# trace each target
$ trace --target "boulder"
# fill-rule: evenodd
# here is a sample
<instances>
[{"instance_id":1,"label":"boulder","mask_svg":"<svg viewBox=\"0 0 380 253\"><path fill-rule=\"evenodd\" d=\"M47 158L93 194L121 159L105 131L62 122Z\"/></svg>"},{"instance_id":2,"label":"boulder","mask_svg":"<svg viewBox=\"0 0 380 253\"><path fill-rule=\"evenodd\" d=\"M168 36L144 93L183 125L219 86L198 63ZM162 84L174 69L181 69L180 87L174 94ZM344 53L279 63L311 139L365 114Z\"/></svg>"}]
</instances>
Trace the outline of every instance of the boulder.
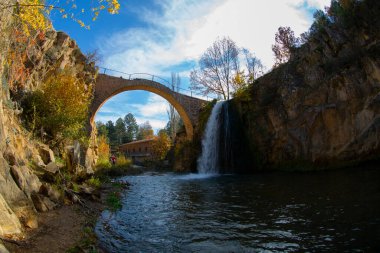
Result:
<instances>
[{"instance_id":1,"label":"boulder","mask_svg":"<svg viewBox=\"0 0 380 253\"><path fill-rule=\"evenodd\" d=\"M28 167L24 166L20 167L16 166L12 166L11 169L11 174L14 180L20 189L30 198L31 193L34 192L38 192L41 186L41 183L38 177L30 171Z\"/></svg>"},{"instance_id":2,"label":"boulder","mask_svg":"<svg viewBox=\"0 0 380 253\"><path fill-rule=\"evenodd\" d=\"M32 202L23 191L19 188L17 184L14 180L10 171L10 169L6 161L0 156L0 193L8 205L17 216L20 219L25 219L25 217L29 217L35 214L35 210Z\"/></svg>"},{"instance_id":3,"label":"boulder","mask_svg":"<svg viewBox=\"0 0 380 253\"><path fill-rule=\"evenodd\" d=\"M0 243L0 253L9 253L9 252L5 247L4 245Z\"/></svg>"},{"instance_id":4,"label":"boulder","mask_svg":"<svg viewBox=\"0 0 380 253\"><path fill-rule=\"evenodd\" d=\"M11 165L11 166L16 164L17 163L16 159L15 154L8 149L4 152L3 156L6 161L7 159L8 164Z\"/></svg>"},{"instance_id":5,"label":"boulder","mask_svg":"<svg viewBox=\"0 0 380 253\"><path fill-rule=\"evenodd\" d=\"M18 218L13 211L9 206L6 201L0 193L0 236L4 236L8 235L19 234L21 233L21 224Z\"/></svg>"},{"instance_id":6,"label":"boulder","mask_svg":"<svg viewBox=\"0 0 380 253\"><path fill-rule=\"evenodd\" d=\"M51 163L48 163L44 169L46 171L50 173L55 175L59 170L59 169L58 165L54 162L49 162Z\"/></svg>"},{"instance_id":7,"label":"boulder","mask_svg":"<svg viewBox=\"0 0 380 253\"><path fill-rule=\"evenodd\" d=\"M49 198L37 193L33 193L31 196L33 203L35 207L38 212L46 212L50 210L53 210L57 205L49 199Z\"/></svg>"},{"instance_id":8,"label":"boulder","mask_svg":"<svg viewBox=\"0 0 380 253\"><path fill-rule=\"evenodd\" d=\"M40 155L35 155L33 158L33 160L38 167L40 168L44 168L46 165Z\"/></svg>"},{"instance_id":9,"label":"boulder","mask_svg":"<svg viewBox=\"0 0 380 253\"><path fill-rule=\"evenodd\" d=\"M37 193L32 193L31 198L33 202L34 206L38 212L44 212L48 211L48 209L44 202L44 196L41 195Z\"/></svg>"},{"instance_id":10,"label":"boulder","mask_svg":"<svg viewBox=\"0 0 380 253\"><path fill-rule=\"evenodd\" d=\"M59 191L53 188L50 184L45 183L43 184L42 184L40 188L39 193L51 199L53 202L58 203L62 202L62 196Z\"/></svg>"},{"instance_id":11,"label":"boulder","mask_svg":"<svg viewBox=\"0 0 380 253\"><path fill-rule=\"evenodd\" d=\"M48 146L44 144L38 143L37 148L38 148L38 152L44 163L45 164L49 164L51 162L55 162L55 159L53 151Z\"/></svg>"},{"instance_id":12,"label":"boulder","mask_svg":"<svg viewBox=\"0 0 380 253\"><path fill-rule=\"evenodd\" d=\"M56 204L49 199L49 198L44 196L43 198L43 202L47 208L48 210L52 210L58 205Z\"/></svg>"},{"instance_id":13,"label":"boulder","mask_svg":"<svg viewBox=\"0 0 380 253\"><path fill-rule=\"evenodd\" d=\"M57 175L59 171L59 167L53 162L51 162L43 168L44 173L43 175L43 179L48 182L52 182L51 183L55 182L56 178Z\"/></svg>"},{"instance_id":14,"label":"boulder","mask_svg":"<svg viewBox=\"0 0 380 253\"><path fill-rule=\"evenodd\" d=\"M23 223L25 227L29 228L34 229L38 228L38 221L36 216L34 215L27 217Z\"/></svg>"},{"instance_id":15,"label":"boulder","mask_svg":"<svg viewBox=\"0 0 380 253\"><path fill-rule=\"evenodd\" d=\"M86 147L81 146L79 142L74 140L74 144L72 146L68 146L66 147L67 159L66 163L69 171L76 175L77 176L81 177L85 177L88 175L92 175L94 172L91 167L91 164L87 165L86 164L87 149L84 148Z\"/></svg>"}]
</instances>

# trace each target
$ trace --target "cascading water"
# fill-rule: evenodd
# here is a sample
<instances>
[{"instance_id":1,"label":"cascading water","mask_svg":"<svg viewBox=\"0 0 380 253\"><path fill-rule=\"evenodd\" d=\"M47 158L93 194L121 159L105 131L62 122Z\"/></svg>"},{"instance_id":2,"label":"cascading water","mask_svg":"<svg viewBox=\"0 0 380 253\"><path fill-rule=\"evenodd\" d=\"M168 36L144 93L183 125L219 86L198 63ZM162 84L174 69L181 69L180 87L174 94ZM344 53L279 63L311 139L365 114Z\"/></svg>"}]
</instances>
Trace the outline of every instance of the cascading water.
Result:
<instances>
[{"instance_id":1,"label":"cascading water","mask_svg":"<svg viewBox=\"0 0 380 253\"><path fill-rule=\"evenodd\" d=\"M219 150L220 142L219 144L220 134L220 120L223 104L226 102L222 101L217 103L216 103L212 110L211 114L208 120L202 141L202 153L198 160L197 167L200 174L219 174Z\"/></svg>"},{"instance_id":2,"label":"cascading water","mask_svg":"<svg viewBox=\"0 0 380 253\"><path fill-rule=\"evenodd\" d=\"M245 173L252 170L258 163L257 156L253 155L256 151L252 147L247 141L247 137L240 114L236 107L234 106L233 101L225 101L216 103L208 120L202 141L202 153L197 162L197 167L199 174L220 174L241 173Z\"/></svg>"}]
</instances>

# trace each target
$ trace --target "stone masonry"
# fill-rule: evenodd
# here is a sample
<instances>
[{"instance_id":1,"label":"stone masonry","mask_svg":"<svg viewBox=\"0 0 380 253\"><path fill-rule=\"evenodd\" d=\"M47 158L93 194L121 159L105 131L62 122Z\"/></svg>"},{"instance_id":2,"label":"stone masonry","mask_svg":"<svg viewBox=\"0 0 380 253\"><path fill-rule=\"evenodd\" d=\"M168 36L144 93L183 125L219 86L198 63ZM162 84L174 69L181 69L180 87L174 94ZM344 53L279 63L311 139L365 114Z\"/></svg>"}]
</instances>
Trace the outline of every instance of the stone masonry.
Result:
<instances>
[{"instance_id":1,"label":"stone masonry","mask_svg":"<svg viewBox=\"0 0 380 253\"><path fill-rule=\"evenodd\" d=\"M90 108L90 122L93 123L95 115L102 105L110 98L122 92L132 90L143 90L155 93L166 99L169 103L173 105L181 117L184 123L188 140L192 139L194 126L198 123L198 117L200 110L207 102L207 101L175 92L169 88L155 81L144 79L126 79L119 77L115 77L103 74L99 74L97 78L95 87L94 98Z\"/></svg>"}]
</instances>

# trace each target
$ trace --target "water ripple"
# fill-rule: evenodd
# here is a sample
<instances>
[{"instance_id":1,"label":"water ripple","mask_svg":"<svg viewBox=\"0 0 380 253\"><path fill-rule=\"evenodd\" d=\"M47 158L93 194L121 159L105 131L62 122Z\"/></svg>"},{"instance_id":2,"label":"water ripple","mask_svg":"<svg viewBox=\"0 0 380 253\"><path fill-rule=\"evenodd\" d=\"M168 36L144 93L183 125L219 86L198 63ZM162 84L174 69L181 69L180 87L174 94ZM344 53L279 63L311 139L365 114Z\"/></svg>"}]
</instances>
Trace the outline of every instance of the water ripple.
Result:
<instances>
[{"instance_id":1,"label":"water ripple","mask_svg":"<svg viewBox=\"0 0 380 253\"><path fill-rule=\"evenodd\" d=\"M351 179L340 177L346 185L345 196L334 194L337 186L329 180L330 175L315 177L305 175L293 175L291 184L283 175L262 175L257 177L219 176L206 177L194 174L182 175L171 174L159 175L147 175L123 178L133 185L123 199L123 209L115 213L103 212L96 226L96 231L103 246L110 252L305 252L331 252L380 251L379 241L380 235L380 191L378 185L380 173L376 172L366 178L366 184L361 186L360 191L356 191L356 181L361 179L362 174L353 174ZM343 185L339 185L337 191L341 193Z\"/></svg>"}]
</instances>

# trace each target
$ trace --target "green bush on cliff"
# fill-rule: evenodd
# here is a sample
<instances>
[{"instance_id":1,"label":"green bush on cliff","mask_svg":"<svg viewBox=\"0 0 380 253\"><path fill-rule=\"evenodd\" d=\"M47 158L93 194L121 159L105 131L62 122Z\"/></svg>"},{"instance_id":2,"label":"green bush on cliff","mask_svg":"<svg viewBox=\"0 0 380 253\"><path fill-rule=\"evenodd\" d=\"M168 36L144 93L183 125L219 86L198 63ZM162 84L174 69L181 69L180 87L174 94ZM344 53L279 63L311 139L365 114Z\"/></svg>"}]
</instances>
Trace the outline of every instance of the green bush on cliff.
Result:
<instances>
[{"instance_id":1,"label":"green bush on cliff","mask_svg":"<svg viewBox=\"0 0 380 253\"><path fill-rule=\"evenodd\" d=\"M58 144L67 139L83 139L85 136L85 130L84 128L88 113L88 108L91 100L92 94L91 88L86 85L83 80L79 79L69 70L63 70L50 75L43 83L41 88L31 93L24 99L23 103L24 113L23 111L24 120L28 128L33 131L35 135Z\"/></svg>"}]
</instances>

